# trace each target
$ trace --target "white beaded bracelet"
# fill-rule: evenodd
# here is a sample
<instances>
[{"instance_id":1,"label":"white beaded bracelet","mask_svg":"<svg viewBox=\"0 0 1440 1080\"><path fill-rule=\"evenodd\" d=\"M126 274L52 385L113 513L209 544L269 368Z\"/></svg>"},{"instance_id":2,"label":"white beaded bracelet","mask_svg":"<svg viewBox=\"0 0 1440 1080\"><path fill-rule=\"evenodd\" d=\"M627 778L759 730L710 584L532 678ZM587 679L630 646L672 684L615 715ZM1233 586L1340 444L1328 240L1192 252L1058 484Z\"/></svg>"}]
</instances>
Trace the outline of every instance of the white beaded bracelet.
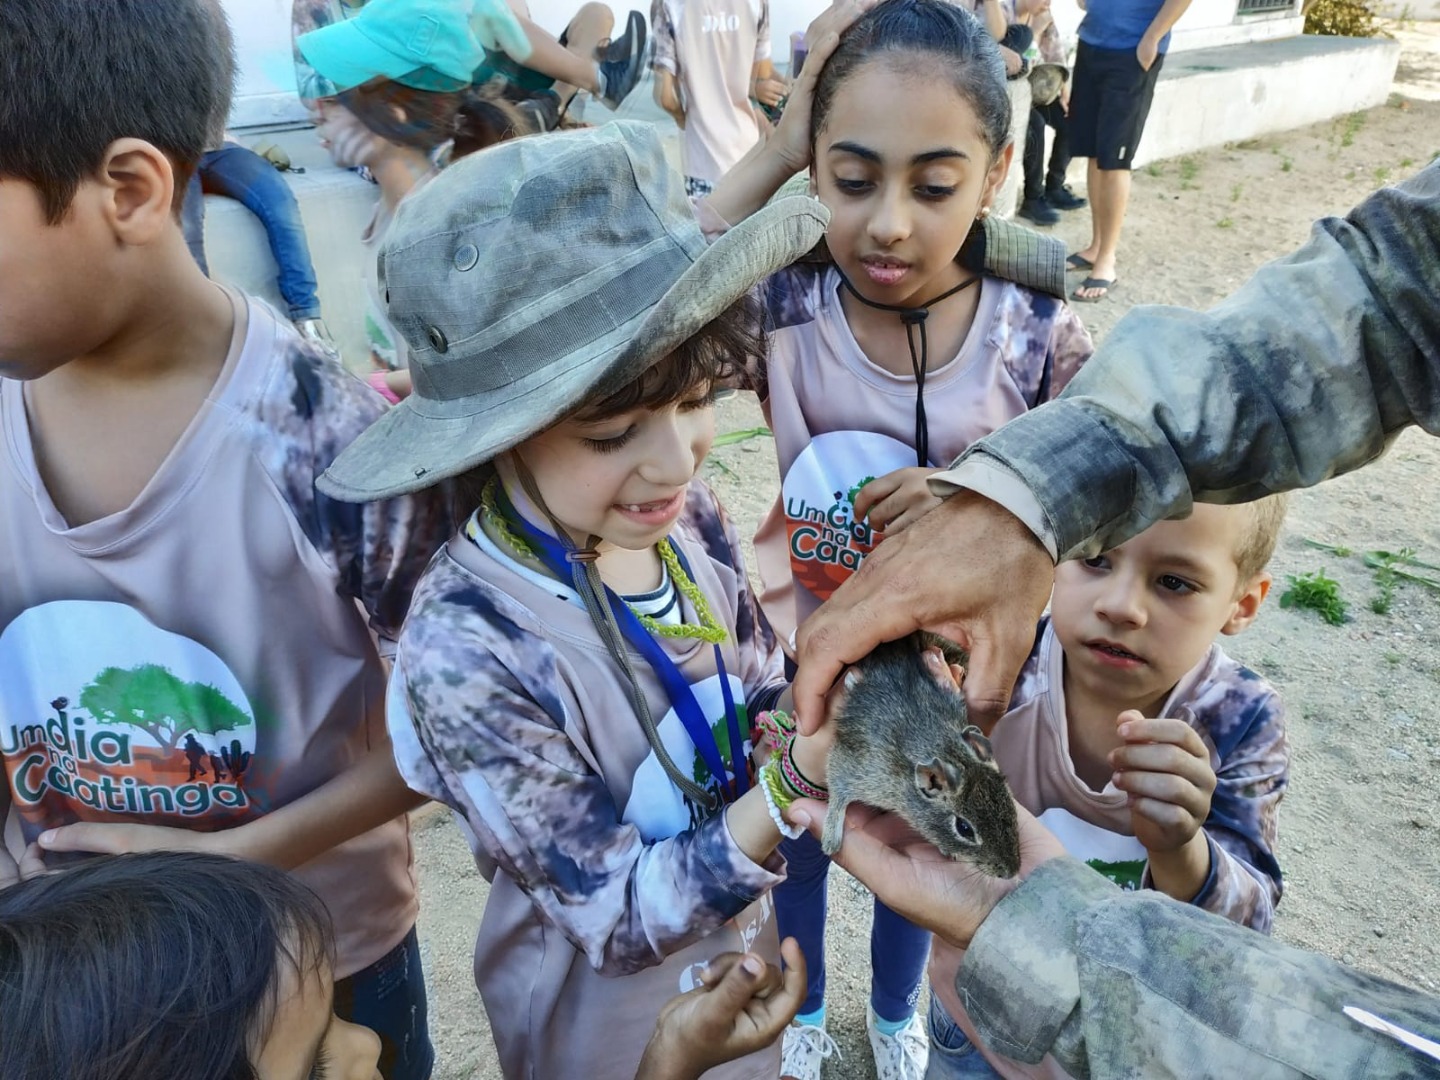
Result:
<instances>
[{"instance_id":1,"label":"white beaded bracelet","mask_svg":"<svg viewBox=\"0 0 1440 1080\"><path fill-rule=\"evenodd\" d=\"M789 839L797 839L805 832L804 828L786 821L775 801L772 783L779 780L778 774L775 773L776 765L774 757L757 771L757 778L764 795L770 817L782 835Z\"/></svg>"}]
</instances>

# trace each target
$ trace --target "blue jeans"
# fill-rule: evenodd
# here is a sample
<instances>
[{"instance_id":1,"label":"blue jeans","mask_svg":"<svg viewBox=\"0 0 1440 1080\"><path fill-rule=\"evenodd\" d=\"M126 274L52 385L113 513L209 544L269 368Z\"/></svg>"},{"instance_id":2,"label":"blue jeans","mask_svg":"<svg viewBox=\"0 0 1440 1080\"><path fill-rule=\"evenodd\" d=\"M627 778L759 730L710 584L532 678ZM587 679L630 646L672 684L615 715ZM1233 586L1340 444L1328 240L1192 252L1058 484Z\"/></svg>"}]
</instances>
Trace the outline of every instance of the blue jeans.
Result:
<instances>
[{"instance_id":1,"label":"blue jeans","mask_svg":"<svg viewBox=\"0 0 1440 1080\"><path fill-rule=\"evenodd\" d=\"M969 1080L973 1078L987 1078L997 1080L999 1074L968 1038L963 1030L932 995L929 1013L929 1028L930 1050L925 1080Z\"/></svg>"},{"instance_id":2,"label":"blue jeans","mask_svg":"<svg viewBox=\"0 0 1440 1080\"><path fill-rule=\"evenodd\" d=\"M242 203L263 223L278 270L277 285L292 320L321 317L316 277L298 204L287 183L268 161L244 147L228 143L204 154L187 191L182 210L182 223L187 244L203 272L209 273L204 250L204 208L202 192L230 197Z\"/></svg>"},{"instance_id":3,"label":"blue jeans","mask_svg":"<svg viewBox=\"0 0 1440 1080\"><path fill-rule=\"evenodd\" d=\"M335 1013L343 1019L371 1028L381 1039L380 1071L385 1080L429 1080L436 1057L428 1032L427 999L416 930L412 928L404 940L394 949L372 965L335 983Z\"/></svg>"},{"instance_id":4,"label":"blue jeans","mask_svg":"<svg viewBox=\"0 0 1440 1080\"><path fill-rule=\"evenodd\" d=\"M807 833L797 839L781 841L780 851L787 861L787 878L772 894L776 908L777 926L781 937L794 936L806 958L808 976L808 996L800 1012L809 1014L822 1007L826 979L824 937L828 903L826 883L831 860L822 852L819 842ZM931 933L908 922L876 899L874 908L871 937L872 984L871 1005L882 1020L901 1021L913 1014L930 949Z\"/></svg>"}]
</instances>

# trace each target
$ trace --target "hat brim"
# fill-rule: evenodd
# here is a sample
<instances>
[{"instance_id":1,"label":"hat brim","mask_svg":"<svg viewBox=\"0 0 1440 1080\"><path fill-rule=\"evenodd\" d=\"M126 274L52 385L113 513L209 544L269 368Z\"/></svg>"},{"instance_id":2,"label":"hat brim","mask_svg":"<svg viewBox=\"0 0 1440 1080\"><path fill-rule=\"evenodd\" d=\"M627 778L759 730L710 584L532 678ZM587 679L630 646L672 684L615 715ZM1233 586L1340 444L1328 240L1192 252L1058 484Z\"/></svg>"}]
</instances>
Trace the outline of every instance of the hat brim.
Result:
<instances>
[{"instance_id":1,"label":"hat brim","mask_svg":"<svg viewBox=\"0 0 1440 1080\"><path fill-rule=\"evenodd\" d=\"M471 470L551 426L576 409L602 385L618 389L636 379L769 276L808 253L823 235L829 215L817 200L795 196L772 203L717 238L649 310L581 350L554 361L531 376L481 400L438 402L413 395L392 408L341 453L316 483L323 493L347 502L366 502L409 493Z\"/></svg>"}]
</instances>

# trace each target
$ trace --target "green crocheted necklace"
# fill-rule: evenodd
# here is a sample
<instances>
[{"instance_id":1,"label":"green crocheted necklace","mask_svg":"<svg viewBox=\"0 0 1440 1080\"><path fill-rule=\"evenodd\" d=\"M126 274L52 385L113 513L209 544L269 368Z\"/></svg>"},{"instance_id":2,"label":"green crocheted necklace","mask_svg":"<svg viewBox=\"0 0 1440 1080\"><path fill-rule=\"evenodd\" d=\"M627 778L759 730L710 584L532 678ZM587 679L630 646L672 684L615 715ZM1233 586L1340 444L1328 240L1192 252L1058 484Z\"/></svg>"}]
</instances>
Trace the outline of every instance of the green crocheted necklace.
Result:
<instances>
[{"instance_id":1,"label":"green crocheted necklace","mask_svg":"<svg viewBox=\"0 0 1440 1080\"><path fill-rule=\"evenodd\" d=\"M677 591L690 602L699 617L700 625L662 623L627 604L642 627L652 635L668 638L693 638L712 644L720 644L727 640L728 632L715 616L707 600L697 584L686 574L668 539L663 537L656 545L656 550ZM494 494L498 478L493 476L482 491L480 505L482 515L495 532L514 553L533 560L536 554L527 542L517 535L496 505ZM466 530L473 542L478 524L473 518Z\"/></svg>"}]
</instances>

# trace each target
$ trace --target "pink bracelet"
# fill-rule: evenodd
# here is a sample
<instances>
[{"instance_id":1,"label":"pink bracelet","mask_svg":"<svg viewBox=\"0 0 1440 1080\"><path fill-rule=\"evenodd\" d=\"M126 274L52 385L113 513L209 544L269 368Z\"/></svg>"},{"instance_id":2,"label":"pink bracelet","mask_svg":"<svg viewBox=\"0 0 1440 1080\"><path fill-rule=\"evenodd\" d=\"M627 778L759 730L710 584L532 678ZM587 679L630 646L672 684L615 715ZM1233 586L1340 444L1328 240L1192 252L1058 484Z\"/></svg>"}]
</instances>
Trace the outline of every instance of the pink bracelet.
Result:
<instances>
[{"instance_id":1,"label":"pink bracelet","mask_svg":"<svg viewBox=\"0 0 1440 1080\"><path fill-rule=\"evenodd\" d=\"M780 756L781 775L786 782L799 796L827 802L829 798L829 790L815 784L804 777L793 760L792 754L794 745L793 740L782 749Z\"/></svg>"},{"instance_id":2,"label":"pink bracelet","mask_svg":"<svg viewBox=\"0 0 1440 1080\"><path fill-rule=\"evenodd\" d=\"M780 710L766 710L756 716L756 727L768 745L775 751L780 751L790 743L795 736L795 726L788 714Z\"/></svg>"}]
</instances>

